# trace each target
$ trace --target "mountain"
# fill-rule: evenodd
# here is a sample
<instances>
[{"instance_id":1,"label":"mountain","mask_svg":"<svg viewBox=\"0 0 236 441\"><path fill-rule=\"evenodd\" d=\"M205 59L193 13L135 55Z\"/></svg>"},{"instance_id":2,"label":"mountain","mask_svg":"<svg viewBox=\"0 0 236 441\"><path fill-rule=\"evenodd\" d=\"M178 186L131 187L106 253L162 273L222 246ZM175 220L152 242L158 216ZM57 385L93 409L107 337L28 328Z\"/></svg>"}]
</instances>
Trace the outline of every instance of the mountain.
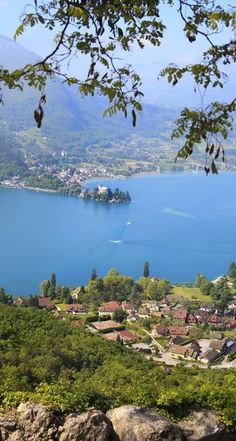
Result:
<instances>
[{"instance_id":1,"label":"mountain","mask_svg":"<svg viewBox=\"0 0 236 441\"><path fill-rule=\"evenodd\" d=\"M130 118L125 119L123 114L118 114L111 118L103 118L102 113L109 106L104 97L99 96L83 98L75 87L70 87L60 82L58 78L49 81L45 91L47 98L42 128L37 129L33 116L34 110L38 105L40 94L37 90L25 86L24 91L3 89L5 105L1 107L0 116L0 128L4 126L4 141L0 136L0 158L6 158L6 148L19 166L23 174L22 163L22 157L31 157L38 162L44 164L48 162L62 161L61 152L66 151L67 166L75 165L84 162L100 163L110 168L111 173L126 174L127 168L122 167L125 162L138 160L146 161L145 170L153 170L164 163L164 170L175 170L174 159L177 150L181 145L181 140L175 143L170 141L172 125L179 113L178 104L175 108L167 107L160 107L149 104L144 104L143 112L137 117L137 127L133 129ZM27 63L32 63L41 58L35 54L27 50L17 43L0 35L1 64L12 69L21 67ZM188 160L187 167L198 167L204 160L201 151L196 150L196 157L191 164ZM227 159L235 161L235 151L234 142L231 136L230 141L230 155ZM111 167L111 163L115 165L115 169ZM180 162L179 170L183 168Z\"/></svg>"},{"instance_id":2,"label":"mountain","mask_svg":"<svg viewBox=\"0 0 236 441\"><path fill-rule=\"evenodd\" d=\"M160 132L170 128L170 124L176 113L169 109L163 109L150 105L146 105L142 115L138 119L137 129L133 130L130 120L118 115L112 118L103 118L102 113L108 105L103 97L90 97L82 98L75 87L69 87L63 84L57 79L49 82L46 90L47 102L45 109L45 116L40 134L47 138L48 148L54 150L71 147L76 143L81 149L99 143L106 145L115 140L123 139L133 133L144 136L159 136ZM4 100L5 104L1 110L0 121L5 123L11 132L21 132L21 138L26 139L29 131L39 132L35 127L35 123L33 119L33 112L39 102L39 92L26 86L23 92L12 90L4 90ZM1 64L12 69L36 61L39 57L6 37L0 36Z\"/></svg>"}]
</instances>

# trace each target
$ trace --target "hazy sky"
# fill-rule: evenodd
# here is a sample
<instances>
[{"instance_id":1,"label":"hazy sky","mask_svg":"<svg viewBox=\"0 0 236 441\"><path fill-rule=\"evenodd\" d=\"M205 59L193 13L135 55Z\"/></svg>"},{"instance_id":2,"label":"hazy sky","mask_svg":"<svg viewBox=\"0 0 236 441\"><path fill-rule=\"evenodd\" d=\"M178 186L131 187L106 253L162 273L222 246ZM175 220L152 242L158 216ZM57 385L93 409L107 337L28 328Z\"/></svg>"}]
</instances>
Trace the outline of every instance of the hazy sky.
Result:
<instances>
[{"instance_id":1,"label":"hazy sky","mask_svg":"<svg viewBox=\"0 0 236 441\"><path fill-rule=\"evenodd\" d=\"M182 31L182 23L177 14L175 8L171 8L167 5L162 5L161 9L163 20L167 26L163 43L160 48L154 47L149 44L142 51L135 46L130 53L121 54L125 61L131 63L138 72L143 77L143 87L147 101L162 105L166 103L169 105L171 99L181 104L187 99L197 104L199 101L199 95L195 96L192 87L192 83L188 81L182 86L178 86L173 89L171 86L167 86L164 81L157 81L157 75L161 68L165 67L169 63L174 62L181 65L200 61L202 51L207 48L206 41L200 37L197 42L192 44L187 41ZM12 38L15 30L19 24L19 18L26 4L32 3L32 0L0 0L0 30L1 34ZM43 28L39 29L29 28L23 36L18 38L18 42L28 49L40 55L45 55L52 46L52 39L50 31L45 31ZM77 72L84 60L79 60L73 63L72 70ZM227 5L229 3L223 0L221 4ZM0 64L1 62L1 53L0 55Z\"/></svg>"}]
</instances>

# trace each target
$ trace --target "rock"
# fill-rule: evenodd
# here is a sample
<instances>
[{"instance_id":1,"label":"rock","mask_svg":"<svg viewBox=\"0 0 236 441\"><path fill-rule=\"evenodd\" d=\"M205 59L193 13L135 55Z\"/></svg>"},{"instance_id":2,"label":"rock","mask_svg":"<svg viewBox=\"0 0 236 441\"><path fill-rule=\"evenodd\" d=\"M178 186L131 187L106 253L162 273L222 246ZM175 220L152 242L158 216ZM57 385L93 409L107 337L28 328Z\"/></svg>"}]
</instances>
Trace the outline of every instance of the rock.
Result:
<instances>
[{"instance_id":1,"label":"rock","mask_svg":"<svg viewBox=\"0 0 236 441\"><path fill-rule=\"evenodd\" d=\"M109 411L106 416L100 410L91 409L86 412L80 414L76 413L68 415L62 414L53 411L48 407L43 405L27 402L29 403L22 403L17 409L9 411L0 416L0 441L236 441L236 433L229 432L225 426L219 422L214 412L207 410L194 411L188 419L182 421L177 425L150 409L145 409L133 406L123 406Z\"/></svg>"},{"instance_id":2,"label":"rock","mask_svg":"<svg viewBox=\"0 0 236 441\"><path fill-rule=\"evenodd\" d=\"M57 430L55 424L55 418L53 414L48 407L40 404L30 403L23 403L19 405L17 410L18 416L18 425L19 429L23 432L22 440L32 441L44 439L50 440L54 438L52 437ZM49 429L51 434L50 436L48 433Z\"/></svg>"},{"instance_id":3,"label":"rock","mask_svg":"<svg viewBox=\"0 0 236 441\"><path fill-rule=\"evenodd\" d=\"M64 424L62 428L62 432L59 438L59 441L119 441L114 431L111 422L101 411L93 410L80 414L72 414L66 417Z\"/></svg>"},{"instance_id":4,"label":"rock","mask_svg":"<svg viewBox=\"0 0 236 441\"><path fill-rule=\"evenodd\" d=\"M224 424L220 423L215 413L209 410L204 409L197 411L193 411L187 419L179 422L179 426L180 426L187 437L188 441L230 441L236 440L236 434L233 434L227 431Z\"/></svg>"},{"instance_id":5,"label":"rock","mask_svg":"<svg viewBox=\"0 0 236 441\"><path fill-rule=\"evenodd\" d=\"M47 439L48 441L57 439L54 436L57 430L56 423L56 418L47 406L39 404L31 403L21 403L17 409L17 410L7 413L0 418L0 441L30 441L43 440Z\"/></svg>"},{"instance_id":6,"label":"rock","mask_svg":"<svg viewBox=\"0 0 236 441\"><path fill-rule=\"evenodd\" d=\"M161 416L151 409L146 410L142 408L133 406L129 406L125 405L107 412L107 416L111 421L115 431L119 437L120 441L184 441L186 438L181 429L177 425L172 423L165 417Z\"/></svg>"},{"instance_id":7,"label":"rock","mask_svg":"<svg viewBox=\"0 0 236 441\"><path fill-rule=\"evenodd\" d=\"M64 424L60 429L61 433L59 440L62 441L75 441L79 440L104 441L113 441L112 435L115 435L111 423L102 412L94 410L79 414L72 414L66 417Z\"/></svg>"}]
</instances>

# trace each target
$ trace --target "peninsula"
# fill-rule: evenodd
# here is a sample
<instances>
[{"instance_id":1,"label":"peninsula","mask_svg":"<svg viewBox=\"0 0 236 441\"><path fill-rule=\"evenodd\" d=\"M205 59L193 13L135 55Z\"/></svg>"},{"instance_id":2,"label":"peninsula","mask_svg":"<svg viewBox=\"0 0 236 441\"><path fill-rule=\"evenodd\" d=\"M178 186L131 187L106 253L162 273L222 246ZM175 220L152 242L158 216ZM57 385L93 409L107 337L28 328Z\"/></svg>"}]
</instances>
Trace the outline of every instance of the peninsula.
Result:
<instances>
[{"instance_id":1,"label":"peninsula","mask_svg":"<svg viewBox=\"0 0 236 441\"><path fill-rule=\"evenodd\" d=\"M0 180L0 185L7 187L13 188L34 190L51 192L60 193L66 195L72 195L84 199L92 200L100 202L111 203L126 203L131 202L131 197L128 191L122 191L117 187L113 192L109 187L105 186L99 185L92 190L83 187L81 183L72 181L73 182L61 181L58 177L52 176L44 176L40 177L36 176L30 176L25 179L21 179L18 177L14 177L1 182Z\"/></svg>"}]
</instances>

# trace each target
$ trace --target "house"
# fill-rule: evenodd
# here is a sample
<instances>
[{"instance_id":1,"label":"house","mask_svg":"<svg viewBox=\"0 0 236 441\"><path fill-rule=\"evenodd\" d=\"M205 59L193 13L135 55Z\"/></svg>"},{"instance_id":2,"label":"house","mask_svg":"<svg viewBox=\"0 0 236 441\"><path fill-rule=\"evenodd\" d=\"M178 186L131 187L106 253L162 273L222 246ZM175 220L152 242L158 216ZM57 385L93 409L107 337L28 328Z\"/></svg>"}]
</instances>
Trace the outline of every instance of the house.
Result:
<instances>
[{"instance_id":1,"label":"house","mask_svg":"<svg viewBox=\"0 0 236 441\"><path fill-rule=\"evenodd\" d=\"M132 347L134 349L138 352L141 352L146 354L150 354L152 353L152 349L151 348L148 344L144 343L135 343L137 344L133 344Z\"/></svg>"},{"instance_id":2,"label":"house","mask_svg":"<svg viewBox=\"0 0 236 441\"><path fill-rule=\"evenodd\" d=\"M122 304L122 309L129 314L135 314L137 311L136 307L133 305L125 301L123 301Z\"/></svg>"},{"instance_id":3,"label":"house","mask_svg":"<svg viewBox=\"0 0 236 441\"><path fill-rule=\"evenodd\" d=\"M185 323L187 319L188 311L185 309L180 309L174 312L173 313L173 318L177 320L179 320Z\"/></svg>"},{"instance_id":4,"label":"house","mask_svg":"<svg viewBox=\"0 0 236 441\"><path fill-rule=\"evenodd\" d=\"M218 352L218 354L223 354L226 350L227 348L225 339L221 340L212 340L209 345L209 349L213 350L214 351Z\"/></svg>"},{"instance_id":5,"label":"house","mask_svg":"<svg viewBox=\"0 0 236 441\"><path fill-rule=\"evenodd\" d=\"M49 297L39 297L38 300L38 304L39 308L51 310L55 309L55 306L51 301Z\"/></svg>"},{"instance_id":6,"label":"house","mask_svg":"<svg viewBox=\"0 0 236 441\"><path fill-rule=\"evenodd\" d=\"M235 355L236 353L236 343L234 343L230 348L230 352L234 353Z\"/></svg>"},{"instance_id":7,"label":"house","mask_svg":"<svg viewBox=\"0 0 236 441\"><path fill-rule=\"evenodd\" d=\"M219 357L219 353L216 351L213 350L209 350L207 351L202 355L200 359L204 364L208 364L215 360L215 359Z\"/></svg>"},{"instance_id":8,"label":"house","mask_svg":"<svg viewBox=\"0 0 236 441\"><path fill-rule=\"evenodd\" d=\"M188 334L188 328L184 326L169 326L169 333L170 335L174 335L187 336Z\"/></svg>"},{"instance_id":9,"label":"house","mask_svg":"<svg viewBox=\"0 0 236 441\"><path fill-rule=\"evenodd\" d=\"M103 335L104 338L110 341L117 341L119 337L117 336L119 336L118 332L114 331L113 332L109 332L104 334Z\"/></svg>"},{"instance_id":10,"label":"house","mask_svg":"<svg viewBox=\"0 0 236 441\"><path fill-rule=\"evenodd\" d=\"M78 300L79 296L81 292L81 287L80 287L73 289L71 292L71 296L73 300Z\"/></svg>"},{"instance_id":11,"label":"house","mask_svg":"<svg viewBox=\"0 0 236 441\"><path fill-rule=\"evenodd\" d=\"M187 321L188 325L196 325L198 323L198 319L196 317L193 313L189 313L187 316Z\"/></svg>"},{"instance_id":12,"label":"house","mask_svg":"<svg viewBox=\"0 0 236 441\"><path fill-rule=\"evenodd\" d=\"M98 192L99 194L103 194L107 193L108 189L108 187L106 186L98 185Z\"/></svg>"},{"instance_id":13,"label":"house","mask_svg":"<svg viewBox=\"0 0 236 441\"><path fill-rule=\"evenodd\" d=\"M170 301L166 298L165 298L161 300L160 299L159 306L163 308L167 306L170 306Z\"/></svg>"},{"instance_id":14,"label":"house","mask_svg":"<svg viewBox=\"0 0 236 441\"><path fill-rule=\"evenodd\" d=\"M177 358L177 359L181 358L187 360L196 360L197 356L197 355L196 351L192 348L188 346L182 346L174 344L172 344L170 348L170 354L173 358Z\"/></svg>"},{"instance_id":15,"label":"house","mask_svg":"<svg viewBox=\"0 0 236 441\"><path fill-rule=\"evenodd\" d=\"M145 300L147 301L142 301L142 307L147 308L151 311L158 310L157 301L153 300L147 300L149 301Z\"/></svg>"},{"instance_id":16,"label":"house","mask_svg":"<svg viewBox=\"0 0 236 441\"><path fill-rule=\"evenodd\" d=\"M236 319L234 318L225 318L224 321L225 328L230 329L235 329L236 327Z\"/></svg>"},{"instance_id":17,"label":"house","mask_svg":"<svg viewBox=\"0 0 236 441\"><path fill-rule=\"evenodd\" d=\"M216 315L218 314L213 313L215 314L211 314L208 319L208 323L217 324L221 323L220 322L220 320L218 316Z\"/></svg>"},{"instance_id":18,"label":"house","mask_svg":"<svg viewBox=\"0 0 236 441\"><path fill-rule=\"evenodd\" d=\"M131 315L128 316L126 320L127 320L127 322L131 323L135 323L137 320L136 316L131 314Z\"/></svg>"},{"instance_id":19,"label":"house","mask_svg":"<svg viewBox=\"0 0 236 441\"><path fill-rule=\"evenodd\" d=\"M143 308L142 306L141 308L139 308L138 312L138 316L141 318L148 318L150 315L150 309L146 307Z\"/></svg>"},{"instance_id":20,"label":"house","mask_svg":"<svg viewBox=\"0 0 236 441\"><path fill-rule=\"evenodd\" d=\"M22 306L23 302L23 300L19 297L17 298L13 301L13 304L16 306Z\"/></svg>"},{"instance_id":21,"label":"house","mask_svg":"<svg viewBox=\"0 0 236 441\"><path fill-rule=\"evenodd\" d=\"M236 309L236 300L233 300L228 302L227 307L229 310Z\"/></svg>"},{"instance_id":22,"label":"house","mask_svg":"<svg viewBox=\"0 0 236 441\"><path fill-rule=\"evenodd\" d=\"M101 332L107 332L110 330L114 330L122 328L122 325L119 323L113 320L105 320L107 321L102 321L92 322L91 325L96 331Z\"/></svg>"},{"instance_id":23,"label":"house","mask_svg":"<svg viewBox=\"0 0 236 441\"><path fill-rule=\"evenodd\" d=\"M120 309L121 307L120 303L116 301L111 301L104 304L99 308L98 313L98 314L100 317L105 316L113 316L113 315L115 311Z\"/></svg>"},{"instance_id":24,"label":"house","mask_svg":"<svg viewBox=\"0 0 236 441\"><path fill-rule=\"evenodd\" d=\"M118 331L118 336L119 334L121 341L122 339L124 343L126 342L128 343L133 342L137 342L139 339L139 337L135 334L127 330L120 330L122 331Z\"/></svg>"},{"instance_id":25,"label":"house","mask_svg":"<svg viewBox=\"0 0 236 441\"><path fill-rule=\"evenodd\" d=\"M214 310L214 305L211 303L202 303L200 307L200 311L201 310L208 312L212 312L210 311Z\"/></svg>"},{"instance_id":26,"label":"house","mask_svg":"<svg viewBox=\"0 0 236 441\"><path fill-rule=\"evenodd\" d=\"M87 310L86 306L85 308L82 304L70 304L72 305L68 305L66 309L66 312L72 314L86 314L88 310Z\"/></svg>"},{"instance_id":27,"label":"house","mask_svg":"<svg viewBox=\"0 0 236 441\"><path fill-rule=\"evenodd\" d=\"M195 349L193 350L197 353L198 357L201 351L200 345L199 345L198 341L194 340L190 343L190 345L191 349Z\"/></svg>"},{"instance_id":28,"label":"house","mask_svg":"<svg viewBox=\"0 0 236 441\"><path fill-rule=\"evenodd\" d=\"M162 318L164 317L162 312L158 311L152 311L152 315L153 317Z\"/></svg>"},{"instance_id":29,"label":"house","mask_svg":"<svg viewBox=\"0 0 236 441\"><path fill-rule=\"evenodd\" d=\"M163 314L167 314L171 312L171 308L169 306L165 306L162 310Z\"/></svg>"},{"instance_id":30,"label":"house","mask_svg":"<svg viewBox=\"0 0 236 441\"><path fill-rule=\"evenodd\" d=\"M159 324L155 327L153 334L157 336L167 336L169 335L169 331L168 327L163 326Z\"/></svg>"},{"instance_id":31,"label":"house","mask_svg":"<svg viewBox=\"0 0 236 441\"><path fill-rule=\"evenodd\" d=\"M208 311L202 310L201 309L199 310L195 313L195 317L196 317L199 323L207 323L209 315Z\"/></svg>"}]
</instances>

